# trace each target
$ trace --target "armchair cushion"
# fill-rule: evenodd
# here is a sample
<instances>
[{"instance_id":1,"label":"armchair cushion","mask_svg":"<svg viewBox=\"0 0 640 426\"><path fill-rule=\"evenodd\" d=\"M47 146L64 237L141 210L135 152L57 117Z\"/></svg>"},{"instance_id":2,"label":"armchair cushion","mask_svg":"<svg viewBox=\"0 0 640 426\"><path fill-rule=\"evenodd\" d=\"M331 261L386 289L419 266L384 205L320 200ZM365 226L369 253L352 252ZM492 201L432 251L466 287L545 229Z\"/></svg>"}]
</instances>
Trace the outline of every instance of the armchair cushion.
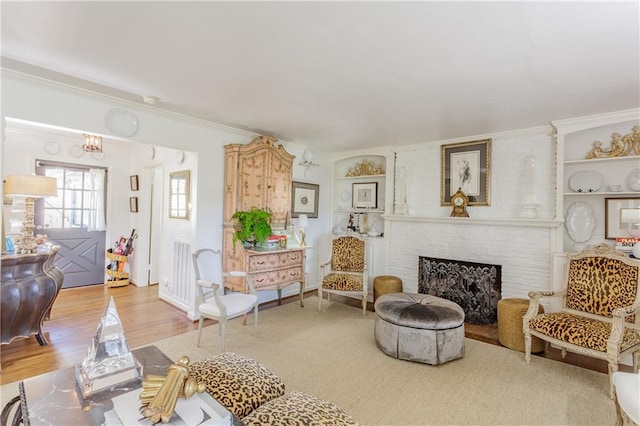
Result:
<instances>
[{"instance_id":1,"label":"armchair cushion","mask_svg":"<svg viewBox=\"0 0 640 426\"><path fill-rule=\"evenodd\" d=\"M296 391L288 393L263 405L241 420L246 426L254 425L358 425L356 421L339 407L329 402L304 393Z\"/></svg>"},{"instance_id":2,"label":"armchair cushion","mask_svg":"<svg viewBox=\"0 0 640 426\"><path fill-rule=\"evenodd\" d=\"M195 362L190 367L191 376L198 382L204 382L208 393L230 411L240 418L244 417L263 404L284 394L285 390L284 382L259 362L234 353L228 352Z\"/></svg>"},{"instance_id":3,"label":"armchair cushion","mask_svg":"<svg viewBox=\"0 0 640 426\"><path fill-rule=\"evenodd\" d=\"M363 288L363 281L362 276L357 276L348 274L338 273L331 273L326 276L323 280L322 285L324 289L336 290L343 291L361 291Z\"/></svg>"},{"instance_id":4,"label":"armchair cushion","mask_svg":"<svg viewBox=\"0 0 640 426\"><path fill-rule=\"evenodd\" d=\"M614 309L618 307L630 306L636 301L639 268L616 259L605 257L590 256L572 260L569 266L569 279L567 289L566 304L567 308L602 316L611 317ZM626 317L626 321L633 323L635 319L634 314Z\"/></svg>"},{"instance_id":5,"label":"armchair cushion","mask_svg":"<svg viewBox=\"0 0 640 426\"><path fill-rule=\"evenodd\" d=\"M593 319L564 312L537 315L529 323L530 329L551 337L571 344L606 353L607 349L607 342L611 334L612 325L609 323ZM640 332L631 329L625 328L621 344L621 351L623 352L632 347L640 344Z\"/></svg>"}]
</instances>

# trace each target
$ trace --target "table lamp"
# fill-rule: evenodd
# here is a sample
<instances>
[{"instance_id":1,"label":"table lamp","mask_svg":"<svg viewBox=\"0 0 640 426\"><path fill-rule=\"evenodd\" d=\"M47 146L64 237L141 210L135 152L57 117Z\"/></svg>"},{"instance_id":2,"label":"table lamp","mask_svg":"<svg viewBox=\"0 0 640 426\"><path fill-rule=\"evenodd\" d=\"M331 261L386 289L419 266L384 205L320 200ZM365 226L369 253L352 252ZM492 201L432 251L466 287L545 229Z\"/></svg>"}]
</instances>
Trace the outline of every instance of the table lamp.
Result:
<instances>
[{"instance_id":1,"label":"table lamp","mask_svg":"<svg viewBox=\"0 0 640 426\"><path fill-rule=\"evenodd\" d=\"M16 254L32 253L36 251L37 244L35 242L34 232L35 228L34 219L34 207L36 198L41 198L57 195L57 182L56 178L42 176L31 175L27 176L7 176L4 185L4 195L12 197L25 197L25 210L22 229L20 236L16 238Z\"/></svg>"},{"instance_id":2,"label":"table lamp","mask_svg":"<svg viewBox=\"0 0 640 426\"><path fill-rule=\"evenodd\" d=\"M300 214L298 218L298 226L300 230L301 238L300 244L301 248L306 246L306 229L309 225L308 215L304 214Z\"/></svg>"}]
</instances>

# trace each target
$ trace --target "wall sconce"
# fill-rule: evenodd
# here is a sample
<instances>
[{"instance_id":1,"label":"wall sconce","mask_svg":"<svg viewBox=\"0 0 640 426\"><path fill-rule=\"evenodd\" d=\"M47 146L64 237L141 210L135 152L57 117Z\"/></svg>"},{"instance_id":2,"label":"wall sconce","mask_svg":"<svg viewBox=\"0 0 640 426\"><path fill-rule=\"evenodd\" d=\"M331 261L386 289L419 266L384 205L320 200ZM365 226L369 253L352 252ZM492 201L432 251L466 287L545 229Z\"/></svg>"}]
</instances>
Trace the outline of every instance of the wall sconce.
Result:
<instances>
[{"instance_id":1,"label":"wall sconce","mask_svg":"<svg viewBox=\"0 0 640 426\"><path fill-rule=\"evenodd\" d=\"M306 174L310 167L317 167L320 165L313 162L313 155L311 150L307 149L306 149L303 154L303 161L299 163L299 165L305 167L305 171L304 175L306 178Z\"/></svg>"},{"instance_id":2,"label":"wall sconce","mask_svg":"<svg viewBox=\"0 0 640 426\"><path fill-rule=\"evenodd\" d=\"M298 226L300 231L301 237L300 246L305 248L306 244L306 229L309 225L308 215L304 214L300 214L298 218Z\"/></svg>"},{"instance_id":3,"label":"wall sconce","mask_svg":"<svg viewBox=\"0 0 640 426\"><path fill-rule=\"evenodd\" d=\"M31 176L7 176L4 185L4 194L13 197L24 197L25 209L23 224L20 236L16 238L16 254L32 253L36 251L37 244L35 242L34 232L35 228L34 219L34 207L36 198L42 198L50 196L57 196L57 182L56 178L43 176L29 175Z\"/></svg>"},{"instance_id":4,"label":"wall sconce","mask_svg":"<svg viewBox=\"0 0 640 426\"><path fill-rule=\"evenodd\" d=\"M89 152L102 152L102 137L100 136L88 134L83 134L83 139L84 141L82 147L84 151Z\"/></svg>"}]
</instances>

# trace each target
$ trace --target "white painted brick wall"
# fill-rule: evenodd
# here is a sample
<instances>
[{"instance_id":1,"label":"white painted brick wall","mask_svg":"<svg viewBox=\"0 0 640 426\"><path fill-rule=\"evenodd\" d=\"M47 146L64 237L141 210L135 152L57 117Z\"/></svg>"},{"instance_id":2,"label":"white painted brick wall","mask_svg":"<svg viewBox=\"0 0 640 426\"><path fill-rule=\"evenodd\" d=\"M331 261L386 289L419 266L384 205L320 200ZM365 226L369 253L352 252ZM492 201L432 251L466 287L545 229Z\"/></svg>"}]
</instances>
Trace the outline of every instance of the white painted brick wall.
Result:
<instances>
[{"instance_id":1,"label":"white painted brick wall","mask_svg":"<svg viewBox=\"0 0 640 426\"><path fill-rule=\"evenodd\" d=\"M515 297L526 298L528 291L551 289L551 265L552 261L549 248L551 229L541 228L518 228L499 226L487 226L393 221L390 225L389 242L389 273L403 279L403 292L417 292L418 284L418 257L423 256L472 262L502 265L502 298Z\"/></svg>"},{"instance_id":2,"label":"white painted brick wall","mask_svg":"<svg viewBox=\"0 0 640 426\"><path fill-rule=\"evenodd\" d=\"M499 219L519 219L524 198L523 166L526 157L532 155L536 158L535 178L537 199L540 205L540 219L555 219L555 186L556 154L555 145L550 133L538 130L527 134L497 136L492 139L491 166L491 205L487 207L472 207L468 209L472 218L485 219L482 223L461 223L457 220L449 222L428 220L434 217L449 217L451 206L440 206L441 156L441 141L396 152L396 168L406 167L408 179L407 196L410 216L424 216L425 220L407 221L388 219L389 225L387 229L389 273L402 278L405 292L417 292L418 268L418 257L423 256L502 265L502 297L526 297L528 291L552 289L552 258L557 227L529 226L525 220L521 226L504 226Z\"/></svg>"}]
</instances>

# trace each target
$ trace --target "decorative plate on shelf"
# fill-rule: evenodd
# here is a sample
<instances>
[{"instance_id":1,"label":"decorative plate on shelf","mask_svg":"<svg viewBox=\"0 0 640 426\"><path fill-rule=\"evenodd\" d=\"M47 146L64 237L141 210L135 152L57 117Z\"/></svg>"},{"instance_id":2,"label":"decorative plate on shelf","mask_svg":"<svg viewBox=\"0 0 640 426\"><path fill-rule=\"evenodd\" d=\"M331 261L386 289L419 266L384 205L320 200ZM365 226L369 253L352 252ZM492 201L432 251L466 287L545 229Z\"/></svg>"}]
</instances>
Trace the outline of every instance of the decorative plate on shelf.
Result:
<instances>
[{"instance_id":1,"label":"decorative plate on shelf","mask_svg":"<svg viewBox=\"0 0 640 426\"><path fill-rule=\"evenodd\" d=\"M565 216L565 227L570 238L577 243L582 243L590 240L596 227L596 219L595 214L591 206L584 202L576 202L569 207Z\"/></svg>"},{"instance_id":2,"label":"decorative plate on shelf","mask_svg":"<svg viewBox=\"0 0 640 426\"><path fill-rule=\"evenodd\" d=\"M113 134L127 137L135 135L138 130L138 119L132 112L124 109L114 108L105 113L105 124Z\"/></svg>"},{"instance_id":3,"label":"decorative plate on shelf","mask_svg":"<svg viewBox=\"0 0 640 426\"><path fill-rule=\"evenodd\" d=\"M351 200L351 193L347 190L343 190L340 194L340 199L345 202Z\"/></svg>"},{"instance_id":4,"label":"decorative plate on shelf","mask_svg":"<svg viewBox=\"0 0 640 426\"><path fill-rule=\"evenodd\" d=\"M69 147L68 151L67 151L69 155L75 158L79 158L83 156L84 155L84 151L81 145L73 145Z\"/></svg>"},{"instance_id":5,"label":"decorative plate on shelf","mask_svg":"<svg viewBox=\"0 0 640 426\"><path fill-rule=\"evenodd\" d=\"M45 143L44 147L44 151L48 154L52 155L56 155L60 153L61 152L61 148L60 144L54 141L50 141Z\"/></svg>"},{"instance_id":6,"label":"decorative plate on shelf","mask_svg":"<svg viewBox=\"0 0 640 426\"><path fill-rule=\"evenodd\" d=\"M602 187L603 181L603 177L600 173L593 171L579 171L571 175L569 179L569 188L576 192L596 192Z\"/></svg>"},{"instance_id":7,"label":"decorative plate on shelf","mask_svg":"<svg viewBox=\"0 0 640 426\"><path fill-rule=\"evenodd\" d=\"M636 191L636 192L640 191L640 168L635 170L629 175L628 181L629 187L632 191Z\"/></svg>"}]
</instances>

